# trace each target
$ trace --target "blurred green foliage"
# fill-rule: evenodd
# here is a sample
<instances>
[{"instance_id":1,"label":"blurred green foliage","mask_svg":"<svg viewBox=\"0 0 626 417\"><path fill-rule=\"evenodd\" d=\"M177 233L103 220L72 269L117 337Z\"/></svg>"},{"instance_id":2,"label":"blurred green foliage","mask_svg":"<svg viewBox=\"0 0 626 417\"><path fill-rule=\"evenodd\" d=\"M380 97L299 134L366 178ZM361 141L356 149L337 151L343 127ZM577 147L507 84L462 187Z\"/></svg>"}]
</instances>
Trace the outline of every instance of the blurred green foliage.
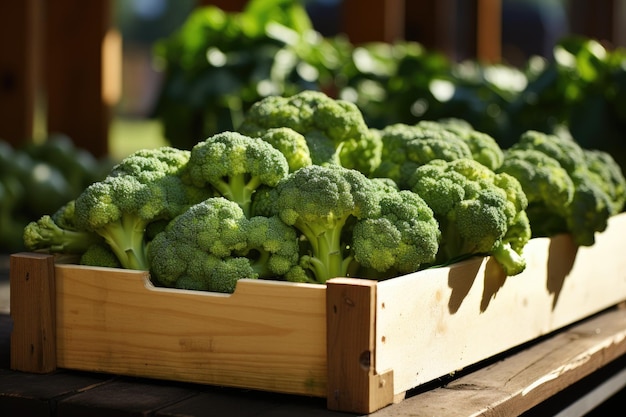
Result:
<instances>
[{"instance_id":1,"label":"blurred green foliage","mask_svg":"<svg viewBox=\"0 0 626 417\"><path fill-rule=\"evenodd\" d=\"M491 134L504 149L514 143L522 132L532 129L550 133L567 132L585 147L610 152L622 167L626 166L626 52L619 48L609 50L595 40L577 36L564 38L555 46L551 57L531 57L522 68L504 64L486 64L475 61L453 62L438 52L427 50L417 42L375 43L353 45L341 36L323 37L313 29L302 2L297 0L252 0L242 13L227 13L212 6L195 10L180 30L155 44L154 54L163 64L164 82L155 116L163 122L165 138L175 146L186 148L215 133L236 128L249 105L268 95L291 95L306 89L320 90L332 96L357 103L370 127L380 128L396 122L408 123L454 117L466 120L477 130Z\"/></svg>"}]
</instances>

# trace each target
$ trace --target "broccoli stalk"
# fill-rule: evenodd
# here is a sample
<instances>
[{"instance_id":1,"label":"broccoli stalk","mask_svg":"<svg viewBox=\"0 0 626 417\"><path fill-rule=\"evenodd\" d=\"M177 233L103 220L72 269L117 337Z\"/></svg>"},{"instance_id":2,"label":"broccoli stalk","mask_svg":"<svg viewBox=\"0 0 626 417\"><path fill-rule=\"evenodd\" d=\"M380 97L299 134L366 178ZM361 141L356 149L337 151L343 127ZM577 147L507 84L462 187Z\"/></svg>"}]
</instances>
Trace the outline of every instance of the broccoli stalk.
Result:
<instances>
[{"instance_id":1,"label":"broccoli stalk","mask_svg":"<svg viewBox=\"0 0 626 417\"><path fill-rule=\"evenodd\" d=\"M95 233L84 231L64 229L58 226L50 215L44 215L36 221L30 222L25 226L23 235L25 248L32 251L44 250L53 253L83 254L91 245L101 242L101 237Z\"/></svg>"},{"instance_id":2,"label":"broccoli stalk","mask_svg":"<svg viewBox=\"0 0 626 417\"><path fill-rule=\"evenodd\" d=\"M23 234L24 245L27 250L37 251L40 250L56 253L83 254L91 245L102 243L102 239L98 234L85 230L81 230L76 226L74 217L75 211L75 201L71 200L51 215L44 215L37 220L29 223L24 227Z\"/></svg>"}]
</instances>

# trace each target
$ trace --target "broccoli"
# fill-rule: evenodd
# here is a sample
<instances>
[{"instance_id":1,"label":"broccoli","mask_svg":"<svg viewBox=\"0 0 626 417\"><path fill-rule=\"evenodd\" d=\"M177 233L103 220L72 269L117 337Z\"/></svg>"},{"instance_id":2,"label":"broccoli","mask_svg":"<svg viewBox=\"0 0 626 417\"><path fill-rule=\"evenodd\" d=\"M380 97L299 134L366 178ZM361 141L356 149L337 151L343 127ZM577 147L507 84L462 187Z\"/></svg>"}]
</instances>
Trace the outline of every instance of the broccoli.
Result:
<instances>
[{"instance_id":1,"label":"broccoli","mask_svg":"<svg viewBox=\"0 0 626 417\"><path fill-rule=\"evenodd\" d=\"M455 118L442 119L436 122L428 121L420 121L417 126L432 126L432 128L442 128L458 135L469 147L473 159L493 170L498 169L502 163L504 158L504 152L496 140L488 134L474 129L470 123L464 120Z\"/></svg>"},{"instance_id":2,"label":"broccoli","mask_svg":"<svg viewBox=\"0 0 626 417\"><path fill-rule=\"evenodd\" d=\"M198 143L192 148L185 175L185 181L198 188L211 188L215 190L222 196L238 204L249 217L253 194L261 185L274 186L290 172L287 160L283 154L269 143L259 138L253 138L236 132L226 131L212 136Z\"/></svg>"},{"instance_id":3,"label":"broccoli","mask_svg":"<svg viewBox=\"0 0 626 417\"><path fill-rule=\"evenodd\" d=\"M616 161L611 154L604 151L593 149L583 149L587 166L590 174L611 199L611 215L615 215L622 212L626 203L626 179L620 165Z\"/></svg>"},{"instance_id":4,"label":"broccoli","mask_svg":"<svg viewBox=\"0 0 626 417\"><path fill-rule=\"evenodd\" d=\"M525 269L526 263L522 255L522 251L530 236L530 226L525 215L520 213L526 209L528 202L519 182L513 177L505 173L496 173L473 159L463 158L452 161L434 160L417 168L409 180L410 189L416 193L431 207L438 222L442 235L437 258L437 263L446 264L473 255L491 255L502 267L506 275L517 275Z\"/></svg>"},{"instance_id":5,"label":"broccoli","mask_svg":"<svg viewBox=\"0 0 626 417\"><path fill-rule=\"evenodd\" d=\"M519 181L527 197L528 205L526 210L531 226L533 237L553 236L566 230L565 220L568 208L574 197L574 183L567 172L557 160L536 149L520 149L510 148L505 151L504 161L496 172L503 172L513 176Z\"/></svg>"},{"instance_id":6,"label":"broccoli","mask_svg":"<svg viewBox=\"0 0 626 417\"><path fill-rule=\"evenodd\" d=\"M322 283L331 278L349 275L348 271L353 258L352 254L346 254L346 246L342 239L343 228L351 218L371 217L379 209L376 198L376 189L368 179L359 171L338 166L309 165L291 173L271 191L274 205L266 205L267 209L278 215L283 222L296 228L304 237L307 248L302 250L301 266L312 275L311 280Z\"/></svg>"},{"instance_id":7,"label":"broccoli","mask_svg":"<svg viewBox=\"0 0 626 417\"><path fill-rule=\"evenodd\" d=\"M238 279L280 278L298 265L299 255L299 246L296 231L276 217L264 217L256 216L248 219L238 204L223 197L213 197L196 204L170 222L162 233L157 234L148 247L148 257L151 267L151 274L157 283L169 287L220 292L233 293Z\"/></svg>"},{"instance_id":8,"label":"broccoli","mask_svg":"<svg viewBox=\"0 0 626 417\"><path fill-rule=\"evenodd\" d=\"M421 197L411 191L406 190L396 191L392 188L383 188L379 203L380 207L380 217L366 218L356 222L353 229L352 244L355 260L360 265L359 275L377 279L389 278L416 271L433 262L438 251L441 234L433 212Z\"/></svg>"},{"instance_id":9,"label":"broccoli","mask_svg":"<svg viewBox=\"0 0 626 417\"><path fill-rule=\"evenodd\" d=\"M367 126L362 113L354 103L332 98L321 92L306 90L289 97L269 96L257 102L249 109L237 131L250 136L262 136L264 131L273 128L287 127L303 135L307 142L312 162L317 165L337 164L347 168L356 169L367 175L380 163L381 144L379 135Z\"/></svg>"},{"instance_id":10,"label":"broccoli","mask_svg":"<svg viewBox=\"0 0 626 417\"><path fill-rule=\"evenodd\" d=\"M79 261L79 265L115 268L122 268L121 263L115 254L107 244L101 241L100 243L96 243L88 247L81 255Z\"/></svg>"},{"instance_id":11,"label":"broccoli","mask_svg":"<svg viewBox=\"0 0 626 417\"><path fill-rule=\"evenodd\" d=\"M172 219L183 212L190 206L212 194L208 191L198 189L186 184L181 179L191 152L169 147L156 148L158 149L141 150L128 156L113 168L106 178L87 187L75 200L75 221L79 229L94 232L103 237L105 241L118 258L123 268L129 269L148 270L149 266L146 258L146 229L151 222Z\"/></svg>"},{"instance_id":12,"label":"broccoli","mask_svg":"<svg viewBox=\"0 0 626 417\"><path fill-rule=\"evenodd\" d=\"M79 229L75 223L75 201L71 200L51 215L43 215L37 221L33 221L27 224L23 230L23 235L24 245L27 250L38 251L46 251L52 253L83 254L91 245L102 243L102 237L94 232Z\"/></svg>"},{"instance_id":13,"label":"broccoli","mask_svg":"<svg viewBox=\"0 0 626 417\"><path fill-rule=\"evenodd\" d=\"M619 191L612 197L610 187L603 175L598 175L598 169L589 164L593 157L588 157L585 149L570 137L530 130L523 133L518 140L509 149L531 149L541 152L557 161L566 172L574 185L572 200L564 208L561 216L541 219L541 212L537 213L529 210L529 217L534 233L543 233L549 236L559 233L571 233L576 243L581 246L592 246L595 242L595 233L604 231L608 225L608 218L613 214L616 207L620 205L618 195ZM525 177L520 177L520 181L523 187L530 188L529 182ZM547 201L555 197L546 195Z\"/></svg>"},{"instance_id":14,"label":"broccoli","mask_svg":"<svg viewBox=\"0 0 626 417\"><path fill-rule=\"evenodd\" d=\"M305 138L303 135L288 127L279 127L266 130L260 137L260 138L269 143L281 152L286 157L289 167L289 171L292 172L304 166L310 165L313 163L311 158L310 151Z\"/></svg>"},{"instance_id":15,"label":"broccoli","mask_svg":"<svg viewBox=\"0 0 626 417\"><path fill-rule=\"evenodd\" d=\"M458 136L450 131L429 124L415 125L410 125L402 123L397 123L384 127L380 132L382 143L382 161L372 174L373 177L385 177L394 180L401 189L408 189L408 181L416 168L435 159L450 161L462 158L472 158L472 153L467 143Z\"/></svg>"}]
</instances>

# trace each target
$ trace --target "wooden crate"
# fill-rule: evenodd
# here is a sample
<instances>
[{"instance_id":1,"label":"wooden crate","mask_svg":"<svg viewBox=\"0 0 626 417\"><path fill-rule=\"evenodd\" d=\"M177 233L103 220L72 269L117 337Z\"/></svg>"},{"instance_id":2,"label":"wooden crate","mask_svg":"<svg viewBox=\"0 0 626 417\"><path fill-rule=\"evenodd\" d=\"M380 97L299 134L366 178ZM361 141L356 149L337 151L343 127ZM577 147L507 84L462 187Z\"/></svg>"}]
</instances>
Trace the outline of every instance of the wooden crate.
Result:
<instances>
[{"instance_id":1,"label":"wooden crate","mask_svg":"<svg viewBox=\"0 0 626 417\"><path fill-rule=\"evenodd\" d=\"M155 288L146 272L77 266L45 254L19 253L10 256L11 313L14 323L11 341L11 369L33 372L47 372L60 368L91 371L325 397L329 409L360 413L369 413L403 399L405 392L573 323L626 300L626 258L623 254L626 213L611 218L607 231L599 234L593 247L577 247L569 235L531 240L525 251L529 267L520 275L506 278L491 258L475 258L444 268L430 269L381 282L337 277L322 285L250 280L240 280L233 295Z\"/></svg>"}]
</instances>

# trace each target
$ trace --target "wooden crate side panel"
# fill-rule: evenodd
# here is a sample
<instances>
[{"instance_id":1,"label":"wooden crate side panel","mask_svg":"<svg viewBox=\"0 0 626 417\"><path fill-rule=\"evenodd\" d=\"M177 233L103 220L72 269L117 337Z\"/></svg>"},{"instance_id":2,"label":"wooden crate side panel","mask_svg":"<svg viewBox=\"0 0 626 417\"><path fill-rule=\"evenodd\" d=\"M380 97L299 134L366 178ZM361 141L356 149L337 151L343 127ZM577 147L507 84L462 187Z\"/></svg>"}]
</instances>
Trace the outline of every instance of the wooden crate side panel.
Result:
<instances>
[{"instance_id":1,"label":"wooden crate side panel","mask_svg":"<svg viewBox=\"0 0 626 417\"><path fill-rule=\"evenodd\" d=\"M13 323L11 335L10 358L11 369L27 372L40 373L52 372L56 369L55 302L54 259L51 255L35 253L18 253L10 256L10 312Z\"/></svg>"},{"instance_id":2,"label":"wooden crate side panel","mask_svg":"<svg viewBox=\"0 0 626 417\"><path fill-rule=\"evenodd\" d=\"M491 258L476 258L446 268L427 270L379 283L376 319L376 371L394 369L394 389L397 394L490 357L596 313L626 299L626 258L620 253L626 228L626 213L611 219L609 227L606 232L597 235L596 245L589 247L576 247L568 234L550 238L533 239L524 251L529 265L522 274L506 278Z\"/></svg>"},{"instance_id":3,"label":"wooden crate side panel","mask_svg":"<svg viewBox=\"0 0 626 417\"><path fill-rule=\"evenodd\" d=\"M393 402L393 372L377 373L373 361L376 356L375 347L375 334L376 282L362 279L336 278L328 281L326 290L328 360L327 405L329 409L341 411L369 413L385 406Z\"/></svg>"},{"instance_id":4,"label":"wooden crate side panel","mask_svg":"<svg viewBox=\"0 0 626 417\"><path fill-rule=\"evenodd\" d=\"M241 280L233 295L155 288L150 284L148 274L143 272L102 268L85 268L74 265L56 265L57 296L57 359L59 367L157 378L319 396L326 396L326 345L325 286L264 281Z\"/></svg>"}]
</instances>

